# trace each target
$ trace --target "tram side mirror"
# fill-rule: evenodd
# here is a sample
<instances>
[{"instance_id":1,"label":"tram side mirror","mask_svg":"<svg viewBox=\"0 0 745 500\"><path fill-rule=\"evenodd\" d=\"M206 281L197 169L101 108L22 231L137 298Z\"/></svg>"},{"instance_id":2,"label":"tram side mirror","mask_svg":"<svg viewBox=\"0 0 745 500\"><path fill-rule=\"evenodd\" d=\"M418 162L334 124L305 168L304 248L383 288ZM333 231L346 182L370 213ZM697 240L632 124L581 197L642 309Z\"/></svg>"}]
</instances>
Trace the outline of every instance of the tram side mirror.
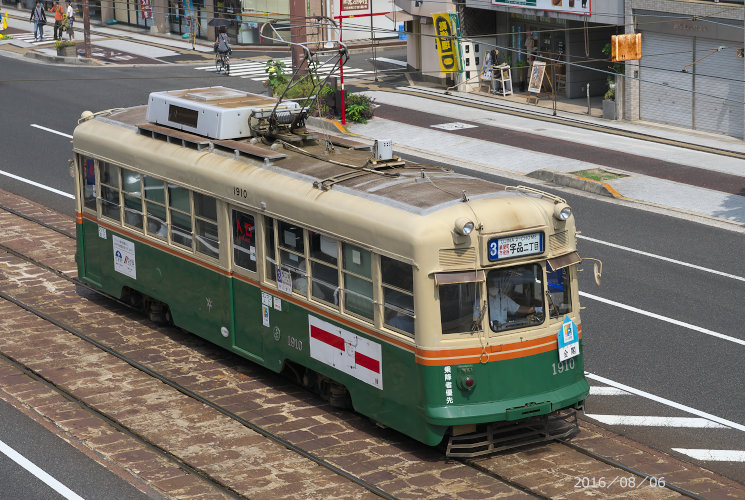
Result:
<instances>
[{"instance_id":1,"label":"tram side mirror","mask_svg":"<svg viewBox=\"0 0 745 500\"><path fill-rule=\"evenodd\" d=\"M597 286L601 286L602 276L602 263L599 259L591 258L586 258L586 257L581 260L590 260L594 261L593 268L593 273L595 282Z\"/></svg>"},{"instance_id":2,"label":"tram side mirror","mask_svg":"<svg viewBox=\"0 0 745 500\"><path fill-rule=\"evenodd\" d=\"M594 279L597 285L597 286L601 286L602 274L602 262L596 262L593 267L594 273Z\"/></svg>"}]
</instances>

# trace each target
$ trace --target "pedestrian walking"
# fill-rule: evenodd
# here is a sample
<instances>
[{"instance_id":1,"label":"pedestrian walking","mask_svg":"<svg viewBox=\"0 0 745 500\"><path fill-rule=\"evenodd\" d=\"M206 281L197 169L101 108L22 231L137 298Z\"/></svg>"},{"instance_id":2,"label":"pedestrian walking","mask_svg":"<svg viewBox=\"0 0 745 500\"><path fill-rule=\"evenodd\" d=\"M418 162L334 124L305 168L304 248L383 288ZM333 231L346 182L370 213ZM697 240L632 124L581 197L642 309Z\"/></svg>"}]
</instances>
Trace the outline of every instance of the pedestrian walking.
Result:
<instances>
[{"instance_id":1,"label":"pedestrian walking","mask_svg":"<svg viewBox=\"0 0 745 500\"><path fill-rule=\"evenodd\" d=\"M31 14L30 19L34 24L34 41L40 40L39 41L43 40L43 27L46 23L46 18L44 8L39 0L37 0L35 6L32 10Z\"/></svg>"},{"instance_id":2,"label":"pedestrian walking","mask_svg":"<svg viewBox=\"0 0 745 500\"><path fill-rule=\"evenodd\" d=\"M51 10L55 15L54 34L54 40L62 40L62 22L64 18L64 11L62 7L59 3L59 1L55 0L54 4Z\"/></svg>"},{"instance_id":3,"label":"pedestrian walking","mask_svg":"<svg viewBox=\"0 0 745 500\"><path fill-rule=\"evenodd\" d=\"M71 0L67 0L67 4L66 15L68 23L67 28L67 32L69 40L74 40L74 32L73 28L74 16L74 10L71 4Z\"/></svg>"}]
</instances>

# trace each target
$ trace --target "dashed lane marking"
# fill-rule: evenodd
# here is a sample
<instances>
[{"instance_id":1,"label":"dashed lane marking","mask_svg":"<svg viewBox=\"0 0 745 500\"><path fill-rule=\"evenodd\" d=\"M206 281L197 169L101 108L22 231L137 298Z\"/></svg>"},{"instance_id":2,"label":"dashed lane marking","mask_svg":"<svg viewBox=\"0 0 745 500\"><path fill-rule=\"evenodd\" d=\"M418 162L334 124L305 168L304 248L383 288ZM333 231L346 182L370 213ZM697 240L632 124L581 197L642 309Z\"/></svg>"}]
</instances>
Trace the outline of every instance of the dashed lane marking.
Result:
<instances>
[{"instance_id":1,"label":"dashed lane marking","mask_svg":"<svg viewBox=\"0 0 745 500\"><path fill-rule=\"evenodd\" d=\"M739 450L724 450L702 449L671 448L672 450L699 460L706 461L733 462L745 462L745 451Z\"/></svg>"},{"instance_id":2,"label":"dashed lane marking","mask_svg":"<svg viewBox=\"0 0 745 500\"><path fill-rule=\"evenodd\" d=\"M727 426L714 422L704 418L688 417L670 417L648 416L605 415L587 414L584 416L608 425L644 426L651 427L699 428L728 428Z\"/></svg>"},{"instance_id":3,"label":"dashed lane marking","mask_svg":"<svg viewBox=\"0 0 745 500\"><path fill-rule=\"evenodd\" d=\"M597 386L590 386L590 395L604 396L621 395L631 395L627 392L616 388L611 387Z\"/></svg>"}]
</instances>

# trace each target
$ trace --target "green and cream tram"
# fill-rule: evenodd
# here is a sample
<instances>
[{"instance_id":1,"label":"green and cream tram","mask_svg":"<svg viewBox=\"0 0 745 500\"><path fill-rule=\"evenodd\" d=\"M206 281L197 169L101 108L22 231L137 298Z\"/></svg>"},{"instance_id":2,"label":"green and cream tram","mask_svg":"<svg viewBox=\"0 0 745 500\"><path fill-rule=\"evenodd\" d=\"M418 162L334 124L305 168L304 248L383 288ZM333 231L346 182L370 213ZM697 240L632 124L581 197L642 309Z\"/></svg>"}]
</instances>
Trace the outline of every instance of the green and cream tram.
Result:
<instances>
[{"instance_id":1,"label":"green and cream tram","mask_svg":"<svg viewBox=\"0 0 745 500\"><path fill-rule=\"evenodd\" d=\"M77 259L80 279L108 294L140 305L155 319L163 319L272 370L286 370L336 404L350 403L356 411L431 446L459 436L483 435L489 426L581 407L590 389L583 373L574 216L564 200L534 189L499 185L439 168L405 164L392 154L391 141L377 141L373 149L297 127L277 127L299 112L292 104L278 105L274 99L218 87L152 93L147 106L83 115L74 133L77 198Z\"/></svg>"}]
</instances>

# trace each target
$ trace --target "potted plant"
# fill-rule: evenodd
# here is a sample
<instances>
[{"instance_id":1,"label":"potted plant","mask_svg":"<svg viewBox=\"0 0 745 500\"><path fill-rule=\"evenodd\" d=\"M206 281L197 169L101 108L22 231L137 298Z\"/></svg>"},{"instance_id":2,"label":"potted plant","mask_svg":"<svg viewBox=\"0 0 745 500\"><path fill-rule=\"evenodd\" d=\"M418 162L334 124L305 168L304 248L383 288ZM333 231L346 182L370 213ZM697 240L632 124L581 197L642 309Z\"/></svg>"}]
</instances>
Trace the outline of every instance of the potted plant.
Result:
<instances>
[{"instance_id":1,"label":"potted plant","mask_svg":"<svg viewBox=\"0 0 745 500\"><path fill-rule=\"evenodd\" d=\"M58 56L69 57L76 57L77 55L76 46L75 42L71 41L56 41L55 46Z\"/></svg>"}]
</instances>

